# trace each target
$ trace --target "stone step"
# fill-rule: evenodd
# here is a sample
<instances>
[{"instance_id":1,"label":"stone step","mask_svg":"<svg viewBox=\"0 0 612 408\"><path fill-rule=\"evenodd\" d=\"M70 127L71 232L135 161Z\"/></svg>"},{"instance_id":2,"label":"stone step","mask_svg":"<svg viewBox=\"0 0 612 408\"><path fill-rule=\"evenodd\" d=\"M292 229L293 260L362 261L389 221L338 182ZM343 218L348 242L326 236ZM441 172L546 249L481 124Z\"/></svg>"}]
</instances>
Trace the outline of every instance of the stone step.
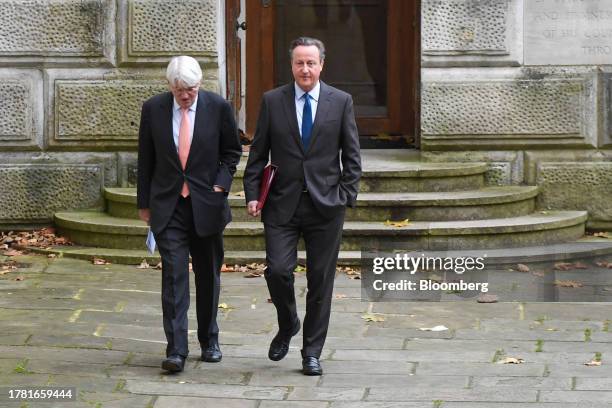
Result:
<instances>
[{"instance_id":1,"label":"stone step","mask_svg":"<svg viewBox=\"0 0 612 408\"><path fill-rule=\"evenodd\" d=\"M432 257L480 257L486 254L486 266L498 265L525 264L536 262L567 262L590 258L608 256L612 255L612 240L586 238L566 243L541 246L495 249L490 249L485 252L478 250L446 251L429 251L426 255ZM102 258L112 263L132 265L139 265L144 259L151 265L155 265L161 260L158 251L151 255L147 250L127 249L116 249L78 246L56 246L50 248L28 247L22 247L33 252L44 254L54 254L61 257L89 260L96 258ZM224 263L229 265L254 263L265 263L265 251L225 251ZM356 266L361 264L361 251L340 251L338 260L338 264ZM298 259L300 264L304 264L306 257L304 251L298 251Z\"/></svg>"},{"instance_id":2,"label":"stone step","mask_svg":"<svg viewBox=\"0 0 612 408\"><path fill-rule=\"evenodd\" d=\"M584 235L587 213L583 211L543 211L524 216L484 220L458 221L415 221L404 227L387 226L382 222L345 222L341 250L352 251L359 250L366 244L370 247L377 245L390 245L398 249L433 250L447 250L505 248L561 243L577 239ZM113 217L105 213L89 211L56 213L54 218L59 232L78 244L97 247L123 249L143 249L148 227L142 222L134 219ZM232 222L227 227L224 235L225 249L230 250L251 251L264 250L263 224L254 222Z\"/></svg>"},{"instance_id":3,"label":"stone step","mask_svg":"<svg viewBox=\"0 0 612 408\"><path fill-rule=\"evenodd\" d=\"M363 161L362 176L360 183L360 192L435 192L473 190L481 188L484 184L484 174L488 169L488 165L484 163L434 163L415 161L395 161L391 159L387 161ZM243 190L244 164L240 164L234 176L231 192L236 193Z\"/></svg>"},{"instance_id":4,"label":"stone step","mask_svg":"<svg viewBox=\"0 0 612 408\"><path fill-rule=\"evenodd\" d=\"M356 209L347 209L345 221L376 221L409 219L415 221L435 220L442 221L488 219L513 217L530 214L535 210L535 199L538 193L538 186L497 186L483 188L479 190L448 192L396 193L359 193ZM107 211L111 216L137 219L136 198L136 189L120 188L106 188L105 195L107 202ZM246 205L243 197L236 195L230 195L229 200L234 221L254 221L246 212Z\"/></svg>"}]
</instances>

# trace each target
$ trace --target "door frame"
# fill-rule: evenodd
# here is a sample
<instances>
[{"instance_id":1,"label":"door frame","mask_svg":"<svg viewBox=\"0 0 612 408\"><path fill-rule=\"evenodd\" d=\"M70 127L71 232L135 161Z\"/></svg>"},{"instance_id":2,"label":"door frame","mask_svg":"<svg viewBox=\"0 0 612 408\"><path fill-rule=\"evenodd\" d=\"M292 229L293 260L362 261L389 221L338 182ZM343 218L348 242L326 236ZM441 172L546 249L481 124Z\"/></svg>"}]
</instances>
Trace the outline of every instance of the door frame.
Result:
<instances>
[{"instance_id":1,"label":"door frame","mask_svg":"<svg viewBox=\"0 0 612 408\"><path fill-rule=\"evenodd\" d=\"M362 147L418 147L420 143L420 97L421 77L420 20L421 0L387 0L395 12L389 14L387 39L389 64L388 69L388 118L378 118L358 117L357 121L360 132ZM240 78L240 43L235 31L241 0L226 0L227 67L228 97L231 89L229 85L232 80L239 91L240 80L246 80L245 127L246 138L252 140L255 131L261 98L264 92L274 87L274 39L275 5L274 0L245 0L246 29L246 78ZM234 92L233 104L236 111L240 109L240 92ZM380 132L381 126L389 130ZM409 37L413 41L403 41Z\"/></svg>"}]
</instances>

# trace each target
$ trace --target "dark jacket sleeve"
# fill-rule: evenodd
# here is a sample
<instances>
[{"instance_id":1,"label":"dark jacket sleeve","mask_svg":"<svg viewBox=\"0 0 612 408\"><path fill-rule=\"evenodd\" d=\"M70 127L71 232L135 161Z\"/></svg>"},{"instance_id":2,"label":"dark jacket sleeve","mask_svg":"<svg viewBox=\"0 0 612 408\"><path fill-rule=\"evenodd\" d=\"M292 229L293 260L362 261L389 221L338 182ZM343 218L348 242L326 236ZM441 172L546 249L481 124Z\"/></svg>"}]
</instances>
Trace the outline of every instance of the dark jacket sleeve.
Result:
<instances>
[{"instance_id":1,"label":"dark jacket sleeve","mask_svg":"<svg viewBox=\"0 0 612 408\"><path fill-rule=\"evenodd\" d=\"M155 149L152 137L150 118L150 105L146 101L142 107L139 131L137 169L137 208L142 209L149 208L149 204L151 183L155 166Z\"/></svg>"},{"instance_id":2,"label":"dark jacket sleeve","mask_svg":"<svg viewBox=\"0 0 612 408\"><path fill-rule=\"evenodd\" d=\"M250 148L248 162L245 170L243 183L244 183L245 198L247 203L251 201L258 200L259 196L259 189L263 170L269 160L270 143L269 130L269 110L265 95L261 105L255 133L253 142Z\"/></svg>"},{"instance_id":3,"label":"dark jacket sleeve","mask_svg":"<svg viewBox=\"0 0 612 408\"><path fill-rule=\"evenodd\" d=\"M222 187L226 191L230 190L234 174L242 153L237 127L231 106L225 100L221 110L222 114L221 123L221 139L219 145L219 165L214 185Z\"/></svg>"},{"instance_id":4,"label":"dark jacket sleeve","mask_svg":"<svg viewBox=\"0 0 612 408\"><path fill-rule=\"evenodd\" d=\"M342 175L340 183L340 189L346 195L347 206L351 207L355 207L357 196L359 189L359 181L361 177L361 163L359 139L358 132L355 120L352 98L349 96L345 104L342 121L341 149Z\"/></svg>"}]
</instances>

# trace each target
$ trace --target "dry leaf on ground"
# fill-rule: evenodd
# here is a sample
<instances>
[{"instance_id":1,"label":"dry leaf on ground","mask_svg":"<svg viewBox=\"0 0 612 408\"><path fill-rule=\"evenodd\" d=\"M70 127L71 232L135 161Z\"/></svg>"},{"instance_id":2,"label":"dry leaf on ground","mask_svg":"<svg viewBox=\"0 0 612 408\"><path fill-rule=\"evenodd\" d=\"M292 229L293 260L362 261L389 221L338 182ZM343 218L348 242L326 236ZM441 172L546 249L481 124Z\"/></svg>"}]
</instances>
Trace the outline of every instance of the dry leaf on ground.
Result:
<instances>
[{"instance_id":1,"label":"dry leaf on ground","mask_svg":"<svg viewBox=\"0 0 612 408\"><path fill-rule=\"evenodd\" d=\"M544 277L545 274L543 272L535 271L531 273L533 274L532 275L539 277Z\"/></svg>"},{"instance_id":2,"label":"dry leaf on ground","mask_svg":"<svg viewBox=\"0 0 612 408\"><path fill-rule=\"evenodd\" d=\"M221 272L232 272L234 271L234 267L233 266L229 266L229 267L225 264L223 264L221 268Z\"/></svg>"},{"instance_id":3,"label":"dry leaf on ground","mask_svg":"<svg viewBox=\"0 0 612 408\"><path fill-rule=\"evenodd\" d=\"M143 259L140 265L137 266L138 269L146 269L150 268L150 266L147 262L146 259Z\"/></svg>"},{"instance_id":4,"label":"dry leaf on ground","mask_svg":"<svg viewBox=\"0 0 612 408\"><path fill-rule=\"evenodd\" d=\"M100 258L94 257L92 261L93 264L96 265L106 265L111 264L111 263L102 258Z\"/></svg>"},{"instance_id":5,"label":"dry leaf on ground","mask_svg":"<svg viewBox=\"0 0 612 408\"><path fill-rule=\"evenodd\" d=\"M596 261L596 265L600 267L612 269L612 262L604 261L598 261L597 263Z\"/></svg>"},{"instance_id":6,"label":"dry leaf on ground","mask_svg":"<svg viewBox=\"0 0 612 408\"><path fill-rule=\"evenodd\" d=\"M419 328L419 330L424 331L429 331L436 332L449 330L449 328L443 325L439 325L429 328Z\"/></svg>"},{"instance_id":7,"label":"dry leaf on ground","mask_svg":"<svg viewBox=\"0 0 612 408\"><path fill-rule=\"evenodd\" d=\"M608 232L597 232L593 234L594 237L609 238L610 238L610 236Z\"/></svg>"},{"instance_id":8,"label":"dry leaf on ground","mask_svg":"<svg viewBox=\"0 0 612 408\"><path fill-rule=\"evenodd\" d=\"M234 309L234 308L226 303L220 303L218 306L219 309L228 310Z\"/></svg>"},{"instance_id":9,"label":"dry leaf on ground","mask_svg":"<svg viewBox=\"0 0 612 408\"><path fill-rule=\"evenodd\" d=\"M246 278L255 278L260 277L263 275L263 271L260 271L254 270L243 276Z\"/></svg>"},{"instance_id":10,"label":"dry leaf on ground","mask_svg":"<svg viewBox=\"0 0 612 408\"><path fill-rule=\"evenodd\" d=\"M580 262L575 262L573 266L575 269L588 269L588 265L585 264Z\"/></svg>"},{"instance_id":11,"label":"dry leaf on ground","mask_svg":"<svg viewBox=\"0 0 612 408\"><path fill-rule=\"evenodd\" d=\"M554 264L553 269L563 271L571 270L573 268L573 264L571 263L560 262Z\"/></svg>"},{"instance_id":12,"label":"dry leaf on ground","mask_svg":"<svg viewBox=\"0 0 612 408\"><path fill-rule=\"evenodd\" d=\"M13 249L9 249L2 254L5 256L18 256L24 254L22 253L24 252Z\"/></svg>"},{"instance_id":13,"label":"dry leaf on ground","mask_svg":"<svg viewBox=\"0 0 612 408\"><path fill-rule=\"evenodd\" d=\"M597 360L592 360L583 364L586 366L601 366L602 364L602 362Z\"/></svg>"},{"instance_id":14,"label":"dry leaf on ground","mask_svg":"<svg viewBox=\"0 0 612 408\"><path fill-rule=\"evenodd\" d=\"M583 284L580 282L568 280L555 280L554 285L556 286L568 288L576 288L583 287Z\"/></svg>"},{"instance_id":15,"label":"dry leaf on ground","mask_svg":"<svg viewBox=\"0 0 612 408\"><path fill-rule=\"evenodd\" d=\"M160 262L152 268L160 270L162 269L162 262Z\"/></svg>"},{"instance_id":16,"label":"dry leaf on ground","mask_svg":"<svg viewBox=\"0 0 612 408\"><path fill-rule=\"evenodd\" d=\"M507 357L503 359L496 362L499 364L522 364L524 361L524 359L520 358L511 357Z\"/></svg>"},{"instance_id":17,"label":"dry leaf on ground","mask_svg":"<svg viewBox=\"0 0 612 408\"><path fill-rule=\"evenodd\" d=\"M347 295L343 294L336 294L335 297L337 299L342 299L347 298Z\"/></svg>"},{"instance_id":18,"label":"dry leaf on ground","mask_svg":"<svg viewBox=\"0 0 612 408\"><path fill-rule=\"evenodd\" d=\"M522 272L529 272L530 270L530 269L527 265L523 264L517 264L517 271Z\"/></svg>"},{"instance_id":19,"label":"dry leaf on ground","mask_svg":"<svg viewBox=\"0 0 612 408\"><path fill-rule=\"evenodd\" d=\"M364 314L360 317L363 319L367 322L381 322L385 321L385 320L384 316L377 314L369 313L365 313L367 314Z\"/></svg>"},{"instance_id":20,"label":"dry leaf on ground","mask_svg":"<svg viewBox=\"0 0 612 408\"><path fill-rule=\"evenodd\" d=\"M398 221L386 220L384 223L384 225L388 226L395 227L399 228L408 226L410 224L409 219L405 219L403 220Z\"/></svg>"},{"instance_id":21,"label":"dry leaf on ground","mask_svg":"<svg viewBox=\"0 0 612 408\"><path fill-rule=\"evenodd\" d=\"M479 303L497 303L498 301L498 297L497 295L489 294L482 294L478 296L477 301Z\"/></svg>"}]
</instances>

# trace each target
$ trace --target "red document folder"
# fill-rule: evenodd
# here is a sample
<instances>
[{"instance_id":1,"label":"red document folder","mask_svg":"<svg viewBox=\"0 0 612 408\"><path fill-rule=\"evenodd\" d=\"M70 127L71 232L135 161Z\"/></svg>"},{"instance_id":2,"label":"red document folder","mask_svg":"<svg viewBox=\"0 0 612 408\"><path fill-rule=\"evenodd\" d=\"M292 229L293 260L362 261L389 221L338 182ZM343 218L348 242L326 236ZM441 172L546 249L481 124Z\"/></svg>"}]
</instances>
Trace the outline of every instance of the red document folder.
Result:
<instances>
[{"instance_id":1,"label":"red document folder","mask_svg":"<svg viewBox=\"0 0 612 408\"><path fill-rule=\"evenodd\" d=\"M261 210L264 206L266 200L272 183L275 175L278 169L277 165L269 164L264 168L263 173L262 179L260 185L260 194L258 200L257 210Z\"/></svg>"}]
</instances>

